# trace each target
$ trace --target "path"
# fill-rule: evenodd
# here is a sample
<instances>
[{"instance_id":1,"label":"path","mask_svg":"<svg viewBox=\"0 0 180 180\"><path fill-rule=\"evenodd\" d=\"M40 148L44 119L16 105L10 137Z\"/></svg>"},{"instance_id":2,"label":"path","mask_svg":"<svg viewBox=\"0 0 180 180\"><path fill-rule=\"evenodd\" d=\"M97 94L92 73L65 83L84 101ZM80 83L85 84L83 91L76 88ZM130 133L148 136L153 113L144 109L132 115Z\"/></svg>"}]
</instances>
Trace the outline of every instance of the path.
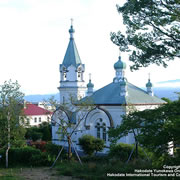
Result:
<instances>
[{"instance_id":1,"label":"path","mask_svg":"<svg viewBox=\"0 0 180 180\"><path fill-rule=\"evenodd\" d=\"M70 177L58 175L56 170L52 169L51 171L50 169L46 167L47 168L42 167L44 168L34 168L36 169L26 168L22 169L22 172L19 173L19 176L21 176L25 178L25 180L79 180L71 177Z\"/></svg>"}]
</instances>

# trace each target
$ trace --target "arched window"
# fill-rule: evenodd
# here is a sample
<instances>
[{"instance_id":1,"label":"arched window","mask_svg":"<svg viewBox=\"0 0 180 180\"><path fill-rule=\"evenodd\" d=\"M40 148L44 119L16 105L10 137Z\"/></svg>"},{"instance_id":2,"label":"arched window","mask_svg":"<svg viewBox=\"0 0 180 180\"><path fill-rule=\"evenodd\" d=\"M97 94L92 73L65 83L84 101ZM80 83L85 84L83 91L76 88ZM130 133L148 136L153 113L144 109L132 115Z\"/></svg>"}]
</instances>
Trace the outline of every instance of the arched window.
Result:
<instances>
[{"instance_id":1,"label":"arched window","mask_svg":"<svg viewBox=\"0 0 180 180\"><path fill-rule=\"evenodd\" d=\"M103 129L103 140L106 141L106 124L104 122L102 127Z\"/></svg>"},{"instance_id":2,"label":"arched window","mask_svg":"<svg viewBox=\"0 0 180 180\"><path fill-rule=\"evenodd\" d=\"M101 124L97 123L97 138L100 138L100 125Z\"/></svg>"}]
</instances>

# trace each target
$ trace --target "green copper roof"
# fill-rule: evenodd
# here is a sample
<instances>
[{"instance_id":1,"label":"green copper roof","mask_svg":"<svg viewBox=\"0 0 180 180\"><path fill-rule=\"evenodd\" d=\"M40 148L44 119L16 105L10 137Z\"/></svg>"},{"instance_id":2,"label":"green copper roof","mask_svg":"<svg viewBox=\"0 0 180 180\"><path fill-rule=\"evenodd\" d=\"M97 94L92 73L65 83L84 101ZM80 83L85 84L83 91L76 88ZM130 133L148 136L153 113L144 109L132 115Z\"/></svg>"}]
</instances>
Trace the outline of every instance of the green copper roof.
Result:
<instances>
[{"instance_id":1,"label":"green copper roof","mask_svg":"<svg viewBox=\"0 0 180 180\"><path fill-rule=\"evenodd\" d=\"M126 63L122 61L121 60L121 56L119 56L119 60L114 64L114 69L125 69L126 67Z\"/></svg>"},{"instance_id":2,"label":"green copper roof","mask_svg":"<svg viewBox=\"0 0 180 180\"><path fill-rule=\"evenodd\" d=\"M139 88L128 82L127 83L127 89L128 95L126 96L120 96L120 83L111 83L104 87L96 91L90 96L87 98L90 98L94 105L122 105L133 104L137 105L150 104L161 104L166 102L164 101L159 98L155 96L151 96L145 91ZM86 97L81 100L82 101L86 101Z\"/></svg>"},{"instance_id":3,"label":"green copper roof","mask_svg":"<svg viewBox=\"0 0 180 180\"><path fill-rule=\"evenodd\" d=\"M151 83L149 78L147 85L146 83L146 87L152 87L152 83Z\"/></svg>"},{"instance_id":4,"label":"green copper roof","mask_svg":"<svg viewBox=\"0 0 180 180\"><path fill-rule=\"evenodd\" d=\"M69 31L71 37L70 38L70 39L65 55L62 65L63 65L67 68L72 65L75 67L78 67L81 63L82 65L81 60L76 46L73 36L74 30L72 26L71 27Z\"/></svg>"},{"instance_id":5,"label":"green copper roof","mask_svg":"<svg viewBox=\"0 0 180 180\"><path fill-rule=\"evenodd\" d=\"M88 89L90 87L92 87L93 89L94 85L91 81L90 79L89 82L87 85Z\"/></svg>"}]
</instances>

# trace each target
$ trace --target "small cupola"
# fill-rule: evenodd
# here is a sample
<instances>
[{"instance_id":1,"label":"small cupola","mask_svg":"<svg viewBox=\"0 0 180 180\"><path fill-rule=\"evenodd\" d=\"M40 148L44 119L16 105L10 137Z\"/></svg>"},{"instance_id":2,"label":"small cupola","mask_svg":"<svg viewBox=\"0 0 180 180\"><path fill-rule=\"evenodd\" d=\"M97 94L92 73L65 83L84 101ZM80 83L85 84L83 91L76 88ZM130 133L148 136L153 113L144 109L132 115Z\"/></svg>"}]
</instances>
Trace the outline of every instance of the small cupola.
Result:
<instances>
[{"instance_id":1,"label":"small cupola","mask_svg":"<svg viewBox=\"0 0 180 180\"><path fill-rule=\"evenodd\" d=\"M93 94L93 91L94 85L91 81L91 74L89 74L89 84L88 82L87 87L88 91L87 89L87 95L89 96Z\"/></svg>"},{"instance_id":2,"label":"small cupola","mask_svg":"<svg viewBox=\"0 0 180 180\"><path fill-rule=\"evenodd\" d=\"M150 80L150 73L149 76L148 83L146 83L147 93L152 96L153 96L153 92L152 88L153 86Z\"/></svg>"},{"instance_id":3,"label":"small cupola","mask_svg":"<svg viewBox=\"0 0 180 180\"><path fill-rule=\"evenodd\" d=\"M121 56L119 56L118 61L114 64L115 74L115 78L113 80L114 83L118 83L118 82L122 81L122 80L125 76L126 63L121 60Z\"/></svg>"},{"instance_id":4,"label":"small cupola","mask_svg":"<svg viewBox=\"0 0 180 180\"><path fill-rule=\"evenodd\" d=\"M122 61L121 62L121 57L120 55L118 61L114 64L114 68L115 70L120 69L126 69L126 63Z\"/></svg>"}]
</instances>

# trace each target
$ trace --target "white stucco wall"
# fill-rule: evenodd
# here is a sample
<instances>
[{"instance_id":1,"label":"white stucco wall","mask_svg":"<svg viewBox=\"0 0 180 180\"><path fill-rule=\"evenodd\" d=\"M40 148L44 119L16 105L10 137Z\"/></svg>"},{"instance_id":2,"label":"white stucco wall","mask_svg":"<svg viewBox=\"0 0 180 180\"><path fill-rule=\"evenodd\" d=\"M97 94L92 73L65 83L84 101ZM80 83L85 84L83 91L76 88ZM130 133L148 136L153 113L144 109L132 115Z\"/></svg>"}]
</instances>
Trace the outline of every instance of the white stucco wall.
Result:
<instances>
[{"instance_id":1,"label":"white stucco wall","mask_svg":"<svg viewBox=\"0 0 180 180\"><path fill-rule=\"evenodd\" d=\"M29 122L29 126L37 126L42 123L45 122L46 122L50 123L51 119L51 116L49 115L34 115L30 116L26 116L25 121L28 122Z\"/></svg>"}]
</instances>

